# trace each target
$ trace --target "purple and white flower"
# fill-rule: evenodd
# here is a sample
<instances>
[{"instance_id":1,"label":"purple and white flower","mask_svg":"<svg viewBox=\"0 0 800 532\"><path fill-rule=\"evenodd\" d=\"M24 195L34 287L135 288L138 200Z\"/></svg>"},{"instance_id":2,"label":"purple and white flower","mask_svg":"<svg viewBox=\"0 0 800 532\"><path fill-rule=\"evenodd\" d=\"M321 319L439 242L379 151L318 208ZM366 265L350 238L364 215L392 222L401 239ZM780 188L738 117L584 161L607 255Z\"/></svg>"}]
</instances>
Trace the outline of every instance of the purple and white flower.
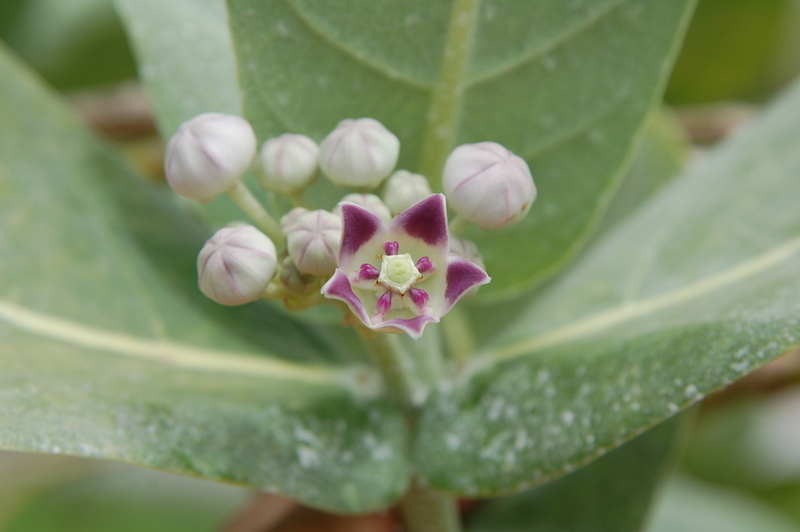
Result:
<instances>
[{"instance_id":1,"label":"purple and white flower","mask_svg":"<svg viewBox=\"0 0 800 532\"><path fill-rule=\"evenodd\" d=\"M449 254L449 238L444 195L436 194L427 197L396 216L387 226L378 216L353 203L342 203L343 233L338 258L338 268L321 290L325 297L343 301L367 328L382 332L405 332L415 339L419 338L428 324L438 322L460 298L474 287L488 283L490 279L484 270L468 260Z\"/></svg>"}]
</instances>

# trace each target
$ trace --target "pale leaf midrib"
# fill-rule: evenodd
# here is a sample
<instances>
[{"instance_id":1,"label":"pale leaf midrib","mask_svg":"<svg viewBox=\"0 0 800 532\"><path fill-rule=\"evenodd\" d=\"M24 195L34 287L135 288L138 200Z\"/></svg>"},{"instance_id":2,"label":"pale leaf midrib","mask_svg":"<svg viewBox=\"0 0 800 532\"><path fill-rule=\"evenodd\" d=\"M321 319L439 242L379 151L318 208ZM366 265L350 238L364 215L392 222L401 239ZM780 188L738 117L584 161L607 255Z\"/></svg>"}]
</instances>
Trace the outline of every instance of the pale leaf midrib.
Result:
<instances>
[{"instance_id":1,"label":"pale leaf midrib","mask_svg":"<svg viewBox=\"0 0 800 532\"><path fill-rule=\"evenodd\" d=\"M547 332L507 346L486 352L474 359L473 366L477 368L508 360L585 338L624 323L686 302L754 276L776 266L800 252L800 235L747 261L711 276L699 280L682 288L643 300L626 302Z\"/></svg>"},{"instance_id":2,"label":"pale leaf midrib","mask_svg":"<svg viewBox=\"0 0 800 532\"><path fill-rule=\"evenodd\" d=\"M267 378L293 380L316 384L341 384L346 377L345 372L328 367L303 365L247 354L202 348L170 341L148 339L87 326L80 323L32 310L8 301L0 300L0 320L21 331L67 344L92 350L154 361L181 369L220 372Z\"/></svg>"}]
</instances>

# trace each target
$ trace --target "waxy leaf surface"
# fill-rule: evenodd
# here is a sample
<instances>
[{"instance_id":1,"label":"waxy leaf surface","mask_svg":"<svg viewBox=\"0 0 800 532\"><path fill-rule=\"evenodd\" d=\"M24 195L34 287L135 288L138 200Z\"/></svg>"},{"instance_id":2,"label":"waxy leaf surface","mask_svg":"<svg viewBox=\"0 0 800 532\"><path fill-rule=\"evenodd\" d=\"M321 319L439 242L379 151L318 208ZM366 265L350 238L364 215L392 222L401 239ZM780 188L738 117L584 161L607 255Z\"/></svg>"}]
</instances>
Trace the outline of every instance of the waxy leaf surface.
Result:
<instances>
[{"instance_id":1,"label":"waxy leaf surface","mask_svg":"<svg viewBox=\"0 0 800 532\"><path fill-rule=\"evenodd\" d=\"M314 506L341 512L364 512L391 504L406 484L404 423L398 412L367 389L376 375L353 364L360 348L350 333L296 323L266 304L227 309L204 299L197 290L194 259L204 240L204 231L175 210L170 192L147 185L93 136L4 51L0 55L0 190L0 448L106 458L187 474L244 484L279 492Z\"/></svg>"},{"instance_id":2,"label":"waxy leaf surface","mask_svg":"<svg viewBox=\"0 0 800 532\"><path fill-rule=\"evenodd\" d=\"M527 219L513 229L489 233L471 229L466 236L478 241L493 282L480 292L482 298L513 296L559 270L591 234L624 171L626 158L646 113L658 99L693 3L689 0L596 0L588 2L448 1L412 0L398 1L348 0L344 2L228 0L230 21L244 104L243 110L262 140L291 130L320 140L342 119L369 116L381 121L402 140L399 167L420 172L437 182L446 156L456 144L494 140L527 159L539 189L539 197ZM344 194L320 183L310 194L328 209Z\"/></svg>"},{"instance_id":3,"label":"waxy leaf surface","mask_svg":"<svg viewBox=\"0 0 800 532\"><path fill-rule=\"evenodd\" d=\"M650 426L800 345L800 179L800 86L795 86L746 132L733 137L669 185L608 234L562 278L537 296L448 389L443 390L428 406L419 424L414 454L423 474L436 486L461 493L484 494L517 489L540 482L593 459Z\"/></svg>"}]
</instances>

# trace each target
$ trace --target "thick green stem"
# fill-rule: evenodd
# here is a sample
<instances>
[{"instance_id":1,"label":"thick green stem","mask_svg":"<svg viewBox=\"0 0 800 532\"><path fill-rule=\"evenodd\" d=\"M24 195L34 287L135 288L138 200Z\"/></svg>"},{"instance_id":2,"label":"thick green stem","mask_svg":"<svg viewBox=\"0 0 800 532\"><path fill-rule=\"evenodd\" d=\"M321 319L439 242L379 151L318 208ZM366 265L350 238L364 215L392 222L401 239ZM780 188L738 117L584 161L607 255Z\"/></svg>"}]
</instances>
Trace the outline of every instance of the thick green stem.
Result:
<instances>
[{"instance_id":1,"label":"thick green stem","mask_svg":"<svg viewBox=\"0 0 800 532\"><path fill-rule=\"evenodd\" d=\"M462 307L455 306L444 318L441 323L449 353L453 359L460 361L465 361L475 352L476 344L469 321L469 317Z\"/></svg>"},{"instance_id":2,"label":"thick green stem","mask_svg":"<svg viewBox=\"0 0 800 532\"><path fill-rule=\"evenodd\" d=\"M228 191L228 194L241 209L252 218L256 225L280 247L284 247L284 238L279 225L253 195L240 180L233 188Z\"/></svg>"},{"instance_id":3,"label":"thick green stem","mask_svg":"<svg viewBox=\"0 0 800 532\"><path fill-rule=\"evenodd\" d=\"M392 401L406 411L411 411L414 407L415 378L398 342L398 338L394 335L382 333L374 333L370 331L363 334L366 342L372 351L373 357L384 379L388 394Z\"/></svg>"},{"instance_id":4,"label":"thick green stem","mask_svg":"<svg viewBox=\"0 0 800 532\"><path fill-rule=\"evenodd\" d=\"M411 532L458 532L462 530L460 520L459 512L455 498L432 490L426 486L418 479L414 478L401 503L400 508L406 531Z\"/></svg>"},{"instance_id":5,"label":"thick green stem","mask_svg":"<svg viewBox=\"0 0 800 532\"><path fill-rule=\"evenodd\" d=\"M425 134L423 142L419 171L429 179L434 192L441 191L441 174L446 158L454 144L463 95L463 81L470 53L480 0L454 0L449 21L440 76L432 91Z\"/></svg>"}]
</instances>

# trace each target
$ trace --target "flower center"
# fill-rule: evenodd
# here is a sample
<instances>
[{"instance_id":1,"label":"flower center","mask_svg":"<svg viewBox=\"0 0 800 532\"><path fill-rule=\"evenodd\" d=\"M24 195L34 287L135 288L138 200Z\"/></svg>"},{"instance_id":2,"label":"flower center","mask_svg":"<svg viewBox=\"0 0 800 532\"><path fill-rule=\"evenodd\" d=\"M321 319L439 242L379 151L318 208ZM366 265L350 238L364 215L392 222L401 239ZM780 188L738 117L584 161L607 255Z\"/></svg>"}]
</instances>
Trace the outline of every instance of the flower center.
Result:
<instances>
[{"instance_id":1,"label":"flower center","mask_svg":"<svg viewBox=\"0 0 800 532\"><path fill-rule=\"evenodd\" d=\"M391 291L402 295L406 293L413 284L422 279L422 275L416 266L409 253L404 254L390 255L381 255L381 267L377 282L382 286Z\"/></svg>"}]
</instances>

